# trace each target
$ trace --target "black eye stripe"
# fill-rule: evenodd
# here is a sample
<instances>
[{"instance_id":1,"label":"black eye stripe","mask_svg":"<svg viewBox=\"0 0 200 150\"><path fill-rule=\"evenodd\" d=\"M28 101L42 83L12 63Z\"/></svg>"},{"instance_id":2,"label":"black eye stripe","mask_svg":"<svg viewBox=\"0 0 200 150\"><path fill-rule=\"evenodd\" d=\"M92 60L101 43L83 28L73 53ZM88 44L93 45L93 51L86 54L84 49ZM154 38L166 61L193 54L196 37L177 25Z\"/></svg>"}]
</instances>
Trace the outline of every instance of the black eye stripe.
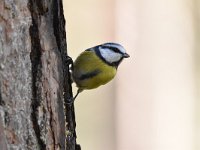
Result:
<instances>
[{"instance_id":1,"label":"black eye stripe","mask_svg":"<svg viewBox=\"0 0 200 150\"><path fill-rule=\"evenodd\" d=\"M107 48L113 51L113 52L123 54L118 48L109 46L100 46L103 48Z\"/></svg>"}]
</instances>

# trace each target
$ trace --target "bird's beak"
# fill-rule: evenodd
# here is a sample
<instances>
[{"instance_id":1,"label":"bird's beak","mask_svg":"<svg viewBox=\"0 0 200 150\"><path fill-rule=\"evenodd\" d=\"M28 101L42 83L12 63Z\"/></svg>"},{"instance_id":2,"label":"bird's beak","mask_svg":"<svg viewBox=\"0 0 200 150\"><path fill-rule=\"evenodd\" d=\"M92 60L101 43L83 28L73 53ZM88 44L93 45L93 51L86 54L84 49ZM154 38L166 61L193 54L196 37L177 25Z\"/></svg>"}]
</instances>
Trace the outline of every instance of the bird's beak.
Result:
<instances>
[{"instance_id":1,"label":"bird's beak","mask_svg":"<svg viewBox=\"0 0 200 150\"><path fill-rule=\"evenodd\" d=\"M123 56L123 58L127 58L131 56L130 55L126 53L124 53Z\"/></svg>"}]
</instances>

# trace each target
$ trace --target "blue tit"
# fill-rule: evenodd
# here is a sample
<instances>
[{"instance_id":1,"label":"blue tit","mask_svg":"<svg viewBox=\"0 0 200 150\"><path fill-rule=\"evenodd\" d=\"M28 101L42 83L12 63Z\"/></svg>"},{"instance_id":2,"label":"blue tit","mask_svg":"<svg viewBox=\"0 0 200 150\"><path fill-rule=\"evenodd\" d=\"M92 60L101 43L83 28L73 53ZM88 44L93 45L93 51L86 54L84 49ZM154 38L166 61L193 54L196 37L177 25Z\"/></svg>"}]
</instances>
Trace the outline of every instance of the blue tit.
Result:
<instances>
[{"instance_id":1,"label":"blue tit","mask_svg":"<svg viewBox=\"0 0 200 150\"><path fill-rule=\"evenodd\" d=\"M73 81L75 82L78 88L77 94L74 98L74 100L81 91L86 90L93 89L105 84L112 80L115 76L119 65L122 61L124 58L128 58L129 56L122 45L115 43L107 43L99 45L98 45L94 47L87 49L78 56L73 65L72 74Z\"/></svg>"}]
</instances>

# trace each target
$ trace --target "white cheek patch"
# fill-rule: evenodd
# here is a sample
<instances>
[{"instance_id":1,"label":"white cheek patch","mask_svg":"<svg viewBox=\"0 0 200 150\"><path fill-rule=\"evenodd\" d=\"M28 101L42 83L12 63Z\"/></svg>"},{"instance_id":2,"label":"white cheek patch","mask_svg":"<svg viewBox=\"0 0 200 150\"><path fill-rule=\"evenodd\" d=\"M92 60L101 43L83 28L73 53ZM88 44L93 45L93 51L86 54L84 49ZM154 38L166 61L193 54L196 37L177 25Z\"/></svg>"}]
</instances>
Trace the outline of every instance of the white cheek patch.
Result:
<instances>
[{"instance_id":1,"label":"white cheek patch","mask_svg":"<svg viewBox=\"0 0 200 150\"><path fill-rule=\"evenodd\" d=\"M119 61L122 57L123 56L119 53L116 53L111 50L107 48L99 48L99 50L102 56L107 62L111 63Z\"/></svg>"}]
</instances>

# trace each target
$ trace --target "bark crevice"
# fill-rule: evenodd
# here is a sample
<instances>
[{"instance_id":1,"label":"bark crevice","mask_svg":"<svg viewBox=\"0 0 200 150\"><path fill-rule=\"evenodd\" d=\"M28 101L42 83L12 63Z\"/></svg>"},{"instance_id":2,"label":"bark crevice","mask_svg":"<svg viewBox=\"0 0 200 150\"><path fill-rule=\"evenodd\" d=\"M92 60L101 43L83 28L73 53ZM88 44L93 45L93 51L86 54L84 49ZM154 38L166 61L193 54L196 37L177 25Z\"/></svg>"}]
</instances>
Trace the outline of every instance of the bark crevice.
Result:
<instances>
[{"instance_id":1,"label":"bark crevice","mask_svg":"<svg viewBox=\"0 0 200 150\"><path fill-rule=\"evenodd\" d=\"M41 138L41 133L40 126L38 122L38 109L40 105L41 94L37 84L38 83L41 76L41 49L39 33L38 26L38 20L39 14L36 14L33 7L34 7L34 3L30 0L29 3L29 8L31 13L32 19L32 24L30 27L31 44L31 51L30 56L32 67L32 105L31 103L32 111L31 116L33 128L35 132L36 136L39 146L40 149L46 149L46 147L45 143Z\"/></svg>"},{"instance_id":2,"label":"bark crevice","mask_svg":"<svg viewBox=\"0 0 200 150\"><path fill-rule=\"evenodd\" d=\"M5 103L2 98L1 87L1 81L0 83L0 106L6 105L5 104Z\"/></svg>"}]
</instances>

